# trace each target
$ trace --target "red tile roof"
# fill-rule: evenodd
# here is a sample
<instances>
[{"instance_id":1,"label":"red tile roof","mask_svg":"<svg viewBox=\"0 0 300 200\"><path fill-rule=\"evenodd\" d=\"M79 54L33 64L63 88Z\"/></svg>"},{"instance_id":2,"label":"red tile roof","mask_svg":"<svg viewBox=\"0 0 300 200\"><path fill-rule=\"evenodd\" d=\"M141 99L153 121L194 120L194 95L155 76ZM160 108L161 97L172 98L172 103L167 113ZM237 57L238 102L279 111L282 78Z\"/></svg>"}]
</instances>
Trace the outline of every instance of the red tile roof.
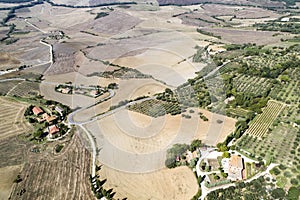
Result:
<instances>
[{"instance_id":1,"label":"red tile roof","mask_svg":"<svg viewBox=\"0 0 300 200\"><path fill-rule=\"evenodd\" d=\"M48 127L49 133L49 134L53 134L52 135L58 132L59 132L60 129L55 125L50 126Z\"/></svg>"},{"instance_id":2,"label":"red tile roof","mask_svg":"<svg viewBox=\"0 0 300 200\"><path fill-rule=\"evenodd\" d=\"M43 110L42 109L38 107L34 107L32 110L32 112L36 115L40 115L38 114L43 113Z\"/></svg>"}]
</instances>

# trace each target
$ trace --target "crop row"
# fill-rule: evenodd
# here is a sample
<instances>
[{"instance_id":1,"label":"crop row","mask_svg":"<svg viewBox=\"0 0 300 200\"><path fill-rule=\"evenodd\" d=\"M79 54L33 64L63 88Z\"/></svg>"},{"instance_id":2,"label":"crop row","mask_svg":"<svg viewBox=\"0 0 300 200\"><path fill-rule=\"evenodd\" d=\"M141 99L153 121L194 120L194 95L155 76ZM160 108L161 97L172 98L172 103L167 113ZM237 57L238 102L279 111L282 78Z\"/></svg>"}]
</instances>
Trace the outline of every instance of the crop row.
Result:
<instances>
[{"instance_id":1,"label":"crop row","mask_svg":"<svg viewBox=\"0 0 300 200\"><path fill-rule=\"evenodd\" d=\"M234 80L234 84L237 89L237 91L244 92L249 92L257 94L260 94L271 88L272 84L268 79L259 77L251 76L247 76L239 74Z\"/></svg>"},{"instance_id":2,"label":"crop row","mask_svg":"<svg viewBox=\"0 0 300 200\"><path fill-rule=\"evenodd\" d=\"M151 100L144 101L142 102L137 104L131 105L127 107L128 109L134 111L153 117L157 117L162 116L166 114L176 115L181 113L181 107L178 103L174 103L168 102L153 99Z\"/></svg>"},{"instance_id":3,"label":"crop row","mask_svg":"<svg viewBox=\"0 0 300 200\"><path fill-rule=\"evenodd\" d=\"M12 95L23 97L25 97L39 94L39 83L35 82L31 82L27 81L18 85L8 94L12 96L14 96Z\"/></svg>"},{"instance_id":4,"label":"crop row","mask_svg":"<svg viewBox=\"0 0 300 200\"><path fill-rule=\"evenodd\" d=\"M264 110L263 108L263 113L259 115L255 118L253 123L251 124L249 128L246 132L248 134L250 134L258 137L262 137L267 133L269 128L280 112L284 105L281 103L273 101L269 101L266 108Z\"/></svg>"}]
</instances>

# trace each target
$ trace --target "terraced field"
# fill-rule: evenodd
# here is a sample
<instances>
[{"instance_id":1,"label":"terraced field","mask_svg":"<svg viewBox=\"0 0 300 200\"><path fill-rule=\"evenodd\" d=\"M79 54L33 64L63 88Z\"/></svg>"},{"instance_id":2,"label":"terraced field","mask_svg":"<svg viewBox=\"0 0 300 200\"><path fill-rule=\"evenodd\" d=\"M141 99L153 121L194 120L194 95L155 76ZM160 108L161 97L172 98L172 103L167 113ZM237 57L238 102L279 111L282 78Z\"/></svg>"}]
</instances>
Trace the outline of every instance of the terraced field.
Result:
<instances>
[{"instance_id":1,"label":"terraced field","mask_svg":"<svg viewBox=\"0 0 300 200\"><path fill-rule=\"evenodd\" d=\"M1 97L0 100L0 139L8 137L14 135L18 135L26 132L30 130L31 130L31 126L25 121L24 115L25 109L26 111L27 104L17 102L10 99L9 98Z\"/></svg>"},{"instance_id":2,"label":"terraced field","mask_svg":"<svg viewBox=\"0 0 300 200\"><path fill-rule=\"evenodd\" d=\"M269 101L266 108L264 108L262 114L258 115L250 125L246 132L244 133L248 134L253 135L260 138L269 132L268 131L269 127L271 126L273 122L279 114L282 109L284 108L284 104L274 101Z\"/></svg>"}]
</instances>

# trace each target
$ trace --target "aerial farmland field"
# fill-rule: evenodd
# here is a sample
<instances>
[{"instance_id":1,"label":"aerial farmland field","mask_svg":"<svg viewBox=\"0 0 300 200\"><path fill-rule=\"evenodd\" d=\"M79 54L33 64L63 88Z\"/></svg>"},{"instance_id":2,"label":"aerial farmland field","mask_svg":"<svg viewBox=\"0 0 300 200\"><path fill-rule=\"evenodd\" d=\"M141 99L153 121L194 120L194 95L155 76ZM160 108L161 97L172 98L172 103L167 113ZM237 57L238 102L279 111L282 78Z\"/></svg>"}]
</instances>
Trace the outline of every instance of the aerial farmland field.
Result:
<instances>
[{"instance_id":1,"label":"aerial farmland field","mask_svg":"<svg viewBox=\"0 0 300 200\"><path fill-rule=\"evenodd\" d=\"M264 0L260 1L246 0L132 0L128 1L122 0L0 0L0 176L0 199L37 199L166 200L265 199L299 199L300 194L299 155L300 100L299 96L300 62L299 3L295 0Z\"/></svg>"}]
</instances>

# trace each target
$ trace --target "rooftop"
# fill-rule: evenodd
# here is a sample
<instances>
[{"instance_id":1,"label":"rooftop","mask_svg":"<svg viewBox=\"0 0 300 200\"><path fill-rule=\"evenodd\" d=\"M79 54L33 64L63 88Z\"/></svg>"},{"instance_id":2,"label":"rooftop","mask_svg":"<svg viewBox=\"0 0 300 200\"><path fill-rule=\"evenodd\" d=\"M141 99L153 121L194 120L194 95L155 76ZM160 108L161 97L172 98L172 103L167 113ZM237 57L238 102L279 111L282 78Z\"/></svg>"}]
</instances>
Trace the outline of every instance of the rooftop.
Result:
<instances>
[{"instance_id":1,"label":"rooftop","mask_svg":"<svg viewBox=\"0 0 300 200\"><path fill-rule=\"evenodd\" d=\"M238 169L243 169L243 158L239 156L235 155L232 155L230 159L230 165L233 167L240 168Z\"/></svg>"},{"instance_id":2,"label":"rooftop","mask_svg":"<svg viewBox=\"0 0 300 200\"><path fill-rule=\"evenodd\" d=\"M53 134L52 135L58 132L59 132L60 129L55 125L50 126L48 127L49 133L49 134Z\"/></svg>"},{"instance_id":3,"label":"rooftop","mask_svg":"<svg viewBox=\"0 0 300 200\"><path fill-rule=\"evenodd\" d=\"M35 106L32 110L32 112L36 115L40 115L38 114L43 113L43 110L41 108Z\"/></svg>"}]
</instances>

